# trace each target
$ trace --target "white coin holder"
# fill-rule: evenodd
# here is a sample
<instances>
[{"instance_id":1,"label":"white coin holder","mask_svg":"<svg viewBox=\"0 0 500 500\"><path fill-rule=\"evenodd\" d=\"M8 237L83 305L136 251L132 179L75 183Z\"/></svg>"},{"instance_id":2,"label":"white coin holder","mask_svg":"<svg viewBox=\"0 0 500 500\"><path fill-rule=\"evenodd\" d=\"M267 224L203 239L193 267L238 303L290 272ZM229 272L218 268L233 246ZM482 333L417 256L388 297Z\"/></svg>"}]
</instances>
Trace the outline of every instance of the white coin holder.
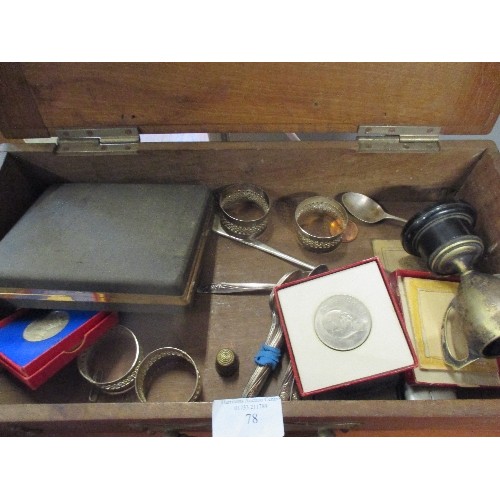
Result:
<instances>
[{"instance_id":1,"label":"white coin holder","mask_svg":"<svg viewBox=\"0 0 500 500\"><path fill-rule=\"evenodd\" d=\"M276 291L275 295L280 318L299 391L303 397L364 381L409 370L416 366L417 361L394 298L386 281L379 260L375 257L324 274L281 286ZM315 317L317 309L325 300L334 295L349 295L363 303L369 311L372 323L369 336L360 346L350 350L343 351L330 348L319 339L315 329Z\"/></svg>"}]
</instances>

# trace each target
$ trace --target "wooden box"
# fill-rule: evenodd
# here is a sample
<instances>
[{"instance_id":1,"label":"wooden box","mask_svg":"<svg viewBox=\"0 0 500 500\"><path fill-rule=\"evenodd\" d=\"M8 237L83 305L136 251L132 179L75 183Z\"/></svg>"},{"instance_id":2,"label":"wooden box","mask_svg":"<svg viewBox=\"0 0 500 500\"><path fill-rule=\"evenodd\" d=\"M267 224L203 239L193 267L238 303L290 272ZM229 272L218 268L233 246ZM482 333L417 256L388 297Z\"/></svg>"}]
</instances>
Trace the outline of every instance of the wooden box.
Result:
<instances>
[{"instance_id":1,"label":"wooden box","mask_svg":"<svg viewBox=\"0 0 500 500\"><path fill-rule=\"evenodd\" d=\"M234 182L251 182L265 189L273 202L270 223L260 240L310 263L339 267L373 256L372 239L399 239L401 227L388 222L371 225L360 223L358 238L328 254L313 254L301 249L295 239L289 211L293 198L304 193L334 195L347 191L359 191L375 198L390 212L407 218L431 202L457 196L470 202L478 211L477 233L484 239L486 252L478 267L488 272L500 272L499 221L500 155L493 141L471 140L439 140L439 134L488 134L500 113L500 63L394 63L136 64L11 63L0 65L0 128L4 141L0 150L0 238L9 230L46 187L59 182L137 182L164 183L201 182L213 189ZM180 347L191 355L200 370L203 388L201 401L188 403L140 403L129 397L101 397L89 403L89 387L72 363L36 391L25 388L5 372L0 373L0 435L211 435L211 400L240 397L254 367L253 357L268 333L270 314L267 295L236 296L197 294L189 307L166 307L164 311L152 313L120 313L120 322L135 331L146 352L162 346ZM406 401L369 388L339 396L282 403L286 435L330 435L343 430L347 435L500 435L500 390L463 390L456 400ZM212 234L207 240L199 282L275 282L294 267L274 257ZM359 134L352 140L269 141L263 142L221 140L202 143L138 142L137 133L203 132L221 134L224 140L238 133L318 133ZM215 355L221 347L232 347L240 359L239 375L225 379L216 374ZM275 395L284 370L271 376L264 395ZM57 143L28 143L20 138L57 137ZM94 129L117 127L116 133ZM74 128L83 139L72 140ZM6 302L3 309L5 315L11 308Z\"/></svg>"}]
</instances>

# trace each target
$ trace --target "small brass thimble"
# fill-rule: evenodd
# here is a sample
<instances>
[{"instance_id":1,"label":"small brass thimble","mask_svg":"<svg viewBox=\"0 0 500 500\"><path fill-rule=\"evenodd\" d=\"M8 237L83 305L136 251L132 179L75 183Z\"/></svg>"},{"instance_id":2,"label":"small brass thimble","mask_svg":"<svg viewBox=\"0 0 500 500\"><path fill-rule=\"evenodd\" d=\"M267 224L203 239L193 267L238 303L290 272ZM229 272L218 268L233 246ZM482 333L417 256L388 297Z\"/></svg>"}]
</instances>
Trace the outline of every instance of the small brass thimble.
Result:
<instances>
[{"instance_id":1,"label":"small brass thimble","mask_svg":"<svg viewBox=\"0 0 500 500\"><path fill-rule=\"evenodd\" d=\"M228 348L223 348L218 351L216 358L216 364L215 362L216 370L220 376L224 377L228 377L234 375L238 369L239 365L238 358L234 351Z\"/></svg>"}]
</instances>

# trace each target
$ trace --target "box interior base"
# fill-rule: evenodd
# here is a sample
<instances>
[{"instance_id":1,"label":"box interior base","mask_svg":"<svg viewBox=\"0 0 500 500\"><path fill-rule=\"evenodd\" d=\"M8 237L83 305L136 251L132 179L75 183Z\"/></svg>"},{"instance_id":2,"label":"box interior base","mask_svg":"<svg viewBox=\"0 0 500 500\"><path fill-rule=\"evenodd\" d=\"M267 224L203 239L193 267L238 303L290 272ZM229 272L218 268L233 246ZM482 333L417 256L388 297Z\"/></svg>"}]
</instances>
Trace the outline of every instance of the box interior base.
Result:
<instances>
[{"instance_id":1,"label":"box interior base","mask_svg":"<svg viewBox=\"0 0 500 500\"><path fill-rule=\"evenodd\" d=\"M144 145L136 155L84 156L57 156L46 146L6 146L0 177L0 237L8 230L47 186L57 182L202 182L214 189L233 182L252 182L263 187L273 200L269 226L259 240L314 265L325 264L332 269L373 256L372 239L399 239L401 227L388 221L370 225L357 221L359 237L327 254L314 254L301 248L295 238L292 222L293 208L298 198L311 194L337 195L348 190L362 192L377 199L388 212L407 218L433 202L460 194L477 207L479 215L478 229L486 240L487 254L480 265L490 271L499 271L495 242L500 233L498 222L489 216L498 212L498 202L489 195L499 183L498 154L495 148L485 151L491 143L445 145L435 154L360 154L355 145L335 143ZM253 358L268 333L271 317L267 295L222 295L196 294L189 307L166 306L162 312L120 313L120 321L137 335L145 353L166 345L183 349L194 359L201 373L203 389L200 403L167 402L158 406L138 403L133 392L120 396L99 395L96 403L89 402L90 387L77 372L76 363L71 363L35 392L25 387L4 371L0 372L0 407L5 409L0 426L6 434L11 427L41 428L46 433L107 433L112 422L125 424L124 433L141 433L148 429L188 429L191 434L210 431L210 402L216 399L239 398L255 366ZM285 405L286 432L304 434L343 424L346 430L357 428L358 422L364 429L391 429L396 433L405 425L419 432L434 425L443 432L449 427L449 415L455 411L472 418L470 402L477 399L488 406L479 408L484 430L500 411L500 391L481 389L459 389L456 395L469 406L462 406L460 401L447 401L433 413L415 412L420 403L403 401L402 376L392 376ZM281 276L294 269L289 263L211 233L207 240L199 276L199 284L215 282L277 282ZM221 378L215 370L216 353L223 347L230 347L239 356L239 372L231 378ZM276 395L284 372L280 366L271 376L262 395ZM190 380L172 380L171 401L182 397ZM394 421L373 419L373 412L388 416L394 412L393 404L404 405ZM62 426L54 430L55 405L62 409ZM100 403L106 404L110 420L98 416ZM343 401L344 406L330 405L331 400ZM3 302L4 315L13 307ZM63 431L65 423L74 429ZM159 408L169 409L161 415Z\"/></svg>"}]
</instances>

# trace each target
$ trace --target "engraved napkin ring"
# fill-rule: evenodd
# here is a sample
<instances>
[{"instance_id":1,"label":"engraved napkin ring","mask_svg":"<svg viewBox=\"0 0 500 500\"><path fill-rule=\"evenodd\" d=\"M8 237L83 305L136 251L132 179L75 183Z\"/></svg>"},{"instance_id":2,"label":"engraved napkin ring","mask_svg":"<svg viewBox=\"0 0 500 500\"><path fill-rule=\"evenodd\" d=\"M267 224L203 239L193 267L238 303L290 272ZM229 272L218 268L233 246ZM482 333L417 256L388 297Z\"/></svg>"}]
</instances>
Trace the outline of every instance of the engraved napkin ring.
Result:
<instances>
[{"instance_id":1,"label":"engraved napkin ring","mask_svg":"<svg viewBox=\"0 0 500 500\"><path fill-rule=\"evenodd\" d=\"M190 369L194 372L195 378L195 386L187 402L195 401L199 398L202 389L201 382L201 377L198 369L193 359L185 352L179 349L172 347L163 347L150 352L143 360L140 364L135 381L135 389L138 399L142 402L147 402L148 393L151 386L152 380L163 367L164 371L168 366L169 362L181 360L187 363Z\"/></svg>"},{"instance_id":2,"label":"engraved napkin ring","mask_svg":"<svg viewBox=\"0 0 500 500\"><path fill-rule=\"evenodd\" d=\"M256 185L243 183L245 184L234 184L227 186L220 191L218 200L220 211L220 218L221 224L226 231L234 235L242 237L254 237L259 235L266 229L270 210L270 203L269 198L265 191Z\"/></svg>"},{"instance_id":3,"label":"engraved napkin ring","mask_svg":"<svg viewBox=\"0 0 500 500\"><path fill-rule=\"evenodd\" d=\"M117 325L112 328L97 342L79 356L77 362L79 372L87 381L102 392L112 395L122 394L132 389L142 356L142 349L134 333L122 325ZM125 363L119 363L119 356L128 358ZM120 364L126 365L122 368Z\"/></svg>"}]
</instances>

